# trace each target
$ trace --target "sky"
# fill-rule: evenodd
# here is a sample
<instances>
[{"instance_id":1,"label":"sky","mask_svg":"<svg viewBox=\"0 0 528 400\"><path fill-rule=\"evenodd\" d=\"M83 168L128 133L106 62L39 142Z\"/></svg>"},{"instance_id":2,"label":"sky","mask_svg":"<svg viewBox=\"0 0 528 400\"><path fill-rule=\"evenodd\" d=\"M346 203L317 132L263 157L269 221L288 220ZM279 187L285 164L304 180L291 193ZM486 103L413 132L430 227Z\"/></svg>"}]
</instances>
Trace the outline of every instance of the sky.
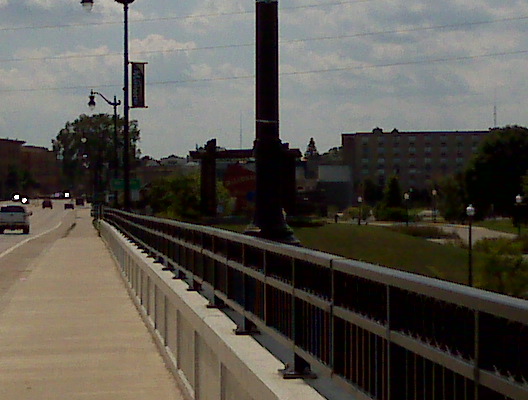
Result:
<instances>
[{"instance_id":1,"label":"sky","mask_svg":"<svg viewBox=\"0 0 528 400\"><path fill-rule=\"evenodd\" d=\"M370 131L377 126L385 130L415 131L428 130L478 130L513 124L527 126L528 2L521 0L498 1L494 0L279 0L280 72L280 135L282 141L304 152L312 136L320 153L341 145L341 133ZM251 148L255 135L255 2L246 0L137 0L130 5L129 28L130 61L146 62L146 109L131 109L129 118L137 120L141 131L140 149L143 155L159 158L173 154L183 156L215 137L219 146L232 149ZM115 95L122 100L123 74L123 6L112 0L95 0L90 14L81 8L80 0L0 0L0 138L23 139L27 144L48 147L67 122L93 112L86 106L92 88L111 99ZM112 108L99 98L94 113L113 113Z\"/></svg>"}]
</instances>

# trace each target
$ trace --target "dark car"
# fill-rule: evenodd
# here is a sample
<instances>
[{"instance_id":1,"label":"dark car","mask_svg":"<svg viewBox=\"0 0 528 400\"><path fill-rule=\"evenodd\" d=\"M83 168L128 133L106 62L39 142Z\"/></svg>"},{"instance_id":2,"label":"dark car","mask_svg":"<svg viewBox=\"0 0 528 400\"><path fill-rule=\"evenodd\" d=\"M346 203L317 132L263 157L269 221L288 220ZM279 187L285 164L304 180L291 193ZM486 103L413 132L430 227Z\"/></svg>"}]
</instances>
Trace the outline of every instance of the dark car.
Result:
<instances>
[{"instance_id":1,"label":"dark car","mask_svg":"<svg viewBox=\"0 0 528 400\"><path fill-rule=\"evenodd\" d=\"M82 198L76 198L75 203L75 205L80 206L84 206L85 204L85 200Z\"/></svg>"},{"instance_id":2,"label":"dark car","mask_svg":"<svg viewBox=\"0 0 528 400\"><path fill-rule=\"evenodd\" d=\"M64 205L64 209L74 209L74 204L70 202L69 203L65 203Z\"/></svg>"},{"instance_id":3,"label":"dark car","mask_svg":"<svg viewBox=\"0 0 528 400\"><path fill-rule=\"evenodd\" d=\"M48 200L43 200L42 205L43 210L45 208L49 208L53 209L53 204L51 200L47 199Z\"/></svg>"}]
</instances>

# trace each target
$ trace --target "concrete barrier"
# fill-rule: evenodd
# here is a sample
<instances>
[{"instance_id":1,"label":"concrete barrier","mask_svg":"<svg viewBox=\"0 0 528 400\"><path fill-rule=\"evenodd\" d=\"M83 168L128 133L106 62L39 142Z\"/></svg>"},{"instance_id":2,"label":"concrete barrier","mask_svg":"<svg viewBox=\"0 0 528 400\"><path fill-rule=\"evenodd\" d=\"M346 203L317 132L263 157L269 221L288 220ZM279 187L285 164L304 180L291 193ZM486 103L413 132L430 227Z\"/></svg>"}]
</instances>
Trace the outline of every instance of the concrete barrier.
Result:
<instances>
[{"instance_id":1,"label":"concrete barrier","mask_svg":"<svg viewBox=\"0 0 528 400\"><path fill-rule=\"evenodd\" d=\"M278 371L285 366L250 336L237 336L233 333L236 326L222 311L207 308L208 300L197 293L188 291L188 285L180 280L173 280L173 274L168 271L163 271L161 265L157 264L134 246L122 235L110 225L101 221L99 225L101 236L114 256L133 300L150 330L169 368L173 373L188 398L194 400L323 400L324 398L302 380L284 380Z\"/></svg>"}]
</instances>

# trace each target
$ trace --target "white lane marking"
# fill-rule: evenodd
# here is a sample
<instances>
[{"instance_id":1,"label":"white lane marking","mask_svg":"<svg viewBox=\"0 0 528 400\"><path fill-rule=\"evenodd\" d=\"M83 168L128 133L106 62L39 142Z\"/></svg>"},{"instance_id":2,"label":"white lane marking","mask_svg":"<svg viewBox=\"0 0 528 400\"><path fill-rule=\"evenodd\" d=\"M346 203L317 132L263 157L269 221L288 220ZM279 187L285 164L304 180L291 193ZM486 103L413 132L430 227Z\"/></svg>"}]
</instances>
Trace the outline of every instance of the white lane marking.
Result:
<instances>
[{"instance_id":1,"label":"white lane marking","mask_svg":"<svg viewBox=\"0 0 528 400\"><path fill-rule=\"evenodd\" d=\"M55 227L51 228L50 229L35 236L26 239L12 247L2 253L0 253L0 258L2 258L18 248L19 247L23 245L48 233L59 228L62 225L63 221L60 221Z\"/></svg>"}]
</instances>

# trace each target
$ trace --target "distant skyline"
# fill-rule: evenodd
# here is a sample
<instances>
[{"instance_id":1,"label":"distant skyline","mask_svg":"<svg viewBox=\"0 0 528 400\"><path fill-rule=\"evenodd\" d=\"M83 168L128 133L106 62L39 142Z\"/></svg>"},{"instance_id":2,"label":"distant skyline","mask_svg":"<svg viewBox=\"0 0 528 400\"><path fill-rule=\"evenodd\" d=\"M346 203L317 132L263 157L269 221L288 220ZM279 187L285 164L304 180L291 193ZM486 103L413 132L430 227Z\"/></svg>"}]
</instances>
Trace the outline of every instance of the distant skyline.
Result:
<instances>
[{"instance_id":1,"label":"distant skyline","mask_svg":"<svg viewBox=\"0 0 528 400\"><path fill-rule=\"evenodd\" d=\"M388 131L484 130L493 126L495 105L497 125L528 125L527 105L528 3L519 1L503 2L488 0L446 0L441 2L410 0L359 0L343 1L279 0L280 52L280 133L282 141L304 152L312 136L320 153L341 145L341 133L369 131L378 126ZM138 121L141 132L141 153L158 159L173 154L181 157L215 137L219 146L239 149L242 131L242 148L251 148L254 139L255 67L255 2L236 0L190 0L185 2L136 0L130 7L130 61L147 62L146 109L131 109L130 117ZM95 0L92 13L84 12L78 0L0 0L0 137L24 140L27 144L48 147L66 122L75 120L80 114L113 113L112 109L100 98L93 112L86 107L91 88L109 97L122 98L123 54L123 6L112 0Z\"/></svg>"}]
</instances>

